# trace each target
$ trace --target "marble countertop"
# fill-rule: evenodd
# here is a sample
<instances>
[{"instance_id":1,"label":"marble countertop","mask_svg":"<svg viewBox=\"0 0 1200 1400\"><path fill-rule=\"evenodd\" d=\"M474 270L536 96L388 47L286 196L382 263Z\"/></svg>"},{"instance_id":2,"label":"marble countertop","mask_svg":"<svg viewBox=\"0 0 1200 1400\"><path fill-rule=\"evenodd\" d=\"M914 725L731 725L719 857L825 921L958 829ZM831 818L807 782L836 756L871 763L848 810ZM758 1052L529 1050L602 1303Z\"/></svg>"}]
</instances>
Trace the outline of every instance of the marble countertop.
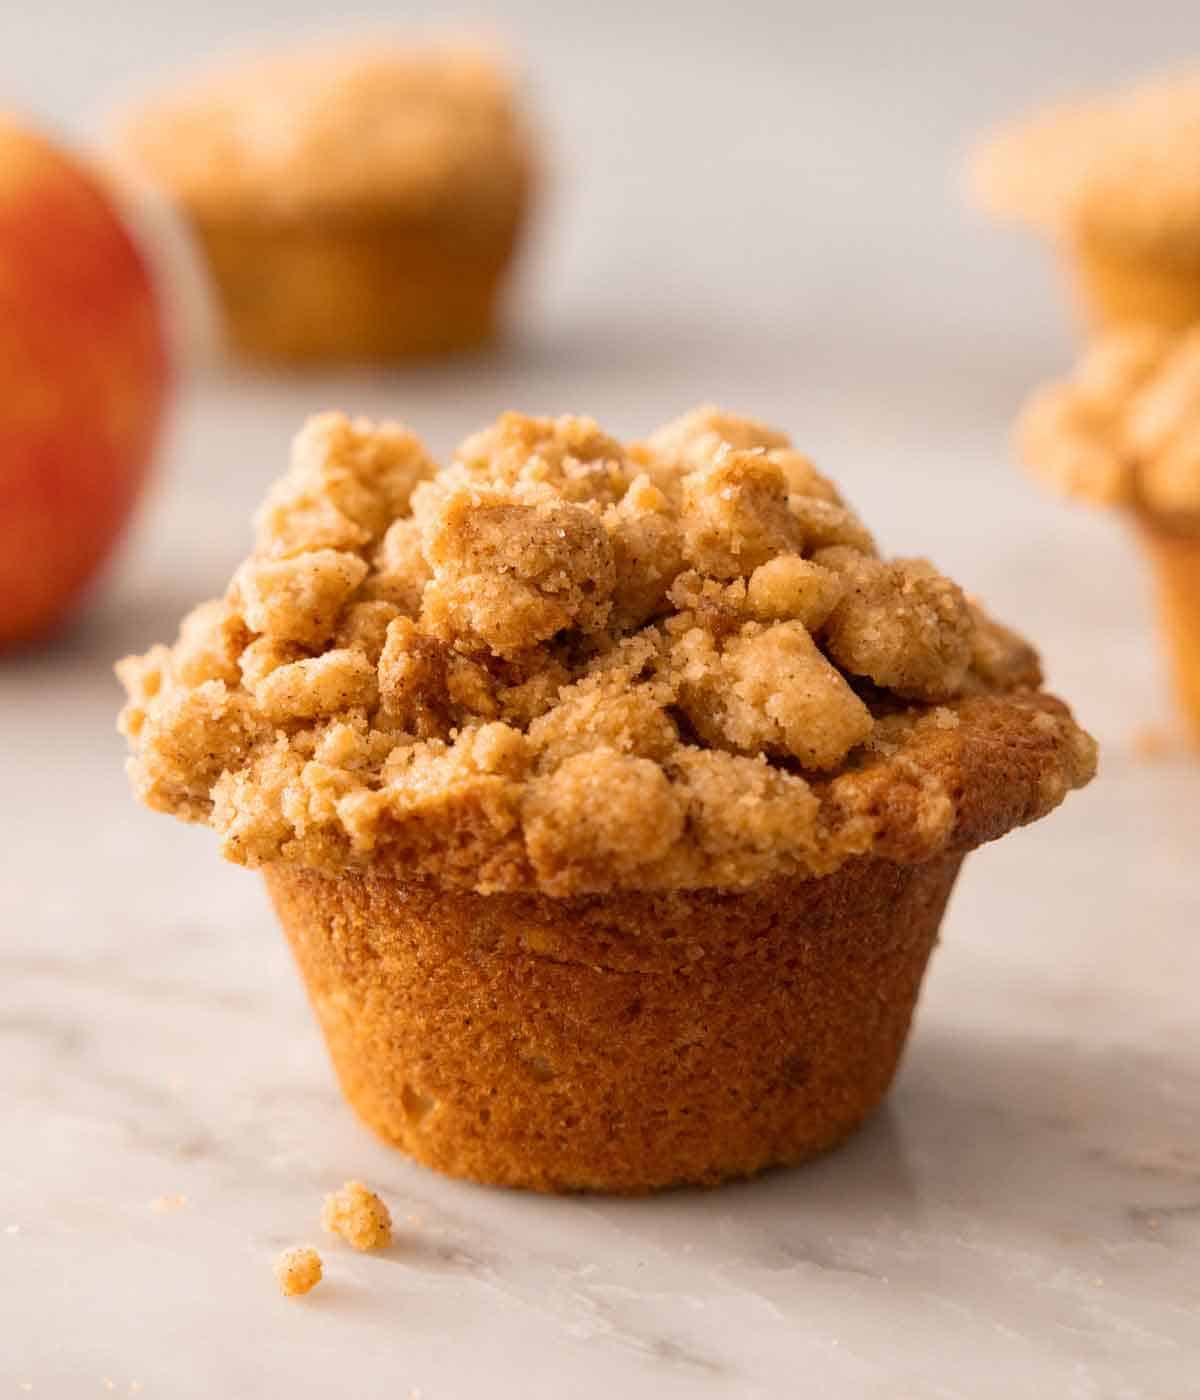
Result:
<instances>
[{"instance_id":1,"label":"marble countertop","mask_svg":"<svg viewBox=\"0 0 1200 1400\"><path fill-rule=\"evenodd\" d=\"M408 1400L822 1396L840 1400L1177 1400L1200 1393L1200 763L1170 743L1154 762L1138 754L1139 732L1171 725L1135 543L1107 518L1047 500L1012 467L1006 433L1020 396L1071 355L1057 286L1039 251L964 215L952 176L967 134L1039 94L1146 63L1195 37L1192 6L1101 7L1084 46L1074 11L1014 0L980 28L958 7L833 6L807 26L790 0L771 0L753 25L738 6L565 7L563 24L547 25L537 0L497 0L523 34L553 146L553 194L522 301L526 315L506 353L391 375L288 379L210 372L184 393L152 492L119 566L73 628L48 648L0 661L0 1400L6 1396ZM124 784L111 660L167 636L190 603L218 592L249 539L246 522L304 413L326 407L404 417L441 452L504 407L588 413L630 435L711 397L784 425L845 488L890 551L927 554L1039 641L1051 680L1103 744L1102 776L1045 822L972 855L953 899L894 1093L861 1135L823 1161L718 1191L637 1200L533 1198L440 1180L375 1142L345 1108L258 879L217 859L211 837L136 808ZM225 42L236 5L181 3L177 25L144 0L104 12L66 4L34 26L17 6L0 23L18 97L75 124L116 72L147 76ZM350 1176L368 1180L393 1206L398 1241L385 1257L325 1246L326 1282L300 1301L278 1296L270 1263L285 1244L318 1243L320 1197ZM328 6L269 0L262 24ZM725 101L741 71L754 100Z\"/></svg>"},{"instance_id":2,"label":"marble countertop","mask_svg":"<svg viewBox=\"0 0 1200 1400\"><path fill-rule=\"evenodd\" d=\"M1104 742L1103 777L1044 823L973 855L953 901L900 1078L886 1107L850 1145L813 1165L722 1190L641 1200L539 1199L440 1180L375 1142L344 1107L257 878L217 861L209 836L134 808L125 792L109 660L166 634L189 601L216 588L244 545L243 520L305 408L324 403L408 413L440 449L535 372L552 403L571 372L533 342L520 354L407 378L296 382L210 377L186 397L155 498L118 576L75 628L50 648L0 665L0 719L6 815L0 886L0 1124L0 1394L195 1396L734 1396L1175 1398L1200 1392L1200 889L1196 861L1200 767L1179 750L1148 763L1133 744L1140 725L1164 716L1136 557L1108 523L1040 501L1003 463L1002 431L949 413L943 430L904 434L906 390L868 430L845 383L797 391L744 366L781 421L804 426L885 537L931 550L1006 615L1033 623L1055 679ZM398 1218L397 1245L381 1258L325 1247L326 1281L304 1301L280 1299L269 1266L283 1245L320 1240L321 1193L355 1175L380 1189ZM658 383L630 404L596 403L619 431L636 431L686 401L680 385ZM615 398L591 370L595 399Z\"/></svg>"}]
</instances>

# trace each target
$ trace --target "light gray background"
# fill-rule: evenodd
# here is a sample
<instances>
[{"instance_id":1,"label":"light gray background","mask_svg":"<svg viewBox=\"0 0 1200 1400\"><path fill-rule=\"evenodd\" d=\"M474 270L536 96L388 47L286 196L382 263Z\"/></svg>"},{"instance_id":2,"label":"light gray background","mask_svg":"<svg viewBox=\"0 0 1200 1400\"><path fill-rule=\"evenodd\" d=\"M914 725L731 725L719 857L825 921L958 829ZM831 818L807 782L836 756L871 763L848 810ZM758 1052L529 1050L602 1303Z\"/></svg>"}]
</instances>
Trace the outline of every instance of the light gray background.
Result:
<instances>
[{"instance_id":1,"label":"light gray background","mask_svg":"<svg viewBox=\"0 0 1200 1400\"><path fill-rule=\"evenodd\" d=\"M993 375L1019 351L1042 346L1058 322L1045 311L1052 283L1031 245L990 231L964 211L956 190L957 166L974 131L1029 104L1200 54L1200 13L1187 0L1089 3L823 3L655 3L514 0L487 5L350 4L344 22L477 25L508 38L522 59L553 145L557 197L538 288L561 329L617 337L631 314L695 318L693 328L726 329L729 321L788 339L798 373L829 361L879 374L938 348L954 359L964 380ZM169 71L263 38L326 32L343 9L313 0L127 0L123 4L59 3L6 4L0 14L0 68L7 102L84 133L89 118ZM599 287L613 321L595 325Z\"/></svg>"},{"instance_id":2,"label":"light gray background","mask_svg":"<svg viewBox=\"0 0 1200 1400\"><path fill-rule=\"evenodd\" d=\"M1075 353L1065 300L1046 250L971 214L958 195L961 159L975 131L1037 100L1200 53L1200 15L1193 4L705 5L517 4L476 10L521 54L547 146L551 189L525 263L508 346L472 359L396 372L290 377L217 371L185 385L139 527L87 613L50 648L0 661L0 1394L280 1397L781 1397L1180 1400L1200 1376L1200 1048L1197 1041L1200 774L1179 750L1155 765L1135 757L1136 730L1169 722L1141 565L1118 522L1047 499L1013 467L1007 433L1021 396ZM210 838L133 807L122 776L111 659L169 636L186 606L219 590L248 541L247 518L305 413L329 406L406 418L441 452L503 408L586 412L630 435L710 397L781 424L844 486L890 550L928 553L1042 645L1050 675L1105 747L1102 779L1043 825L972 857L954 901L891 1104L849 1147L815 1167L716 1194L639 1202L533 1200L440 1181L371 1141L342 1105L257 881L215 859ZM314 27L332 7L273 3L0 3L0 68L5 100L86 141L97 115L163 75L242 41ZM328 1282L300 1305L277 1299L268 1270L275 1249L313 1234L319 1193L355 1174L383 1189L403 1225L390 1262L327 1249ZM366 19L439 16L382 4L357 10ZM148 1201L178 1191L189 1205L161 1216Z\"/></svg>"}]
</instances>

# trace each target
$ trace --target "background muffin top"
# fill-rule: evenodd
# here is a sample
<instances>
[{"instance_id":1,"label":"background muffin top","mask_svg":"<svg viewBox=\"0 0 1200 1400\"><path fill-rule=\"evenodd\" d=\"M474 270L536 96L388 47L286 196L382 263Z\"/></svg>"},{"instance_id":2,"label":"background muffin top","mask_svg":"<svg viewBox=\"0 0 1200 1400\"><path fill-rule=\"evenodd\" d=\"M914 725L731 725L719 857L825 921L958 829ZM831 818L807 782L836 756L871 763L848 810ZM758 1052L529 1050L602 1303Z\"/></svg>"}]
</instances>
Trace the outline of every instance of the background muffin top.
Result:
<instances>
[{"instance_id":1,"label":"background muffin top","mask_svg":"<svg viewBox=\"0 0 1200 1400\"><path fill-rule=\"evenodd\" d=\"M121 663L134 786L147 804L216 827L228 858L249 864L389 865L486 890L536 888L559 894L584 890L744 885L773 875L823 874L868 851L904 862L977 843L1046 812L1094 770L1094 746L1055 699L1041 693L1037 656L924 560L881 560L871 536L831 484L780 433L755 422L703 408L626 447L586 419L507 416L466 442L441 472L409 431L324 415L299 434L291 468L260 509L256 547L221 599L186 617L176 644Z\"/></svg>"},{"instance_id":2,"label":"background muffin top","mask_svg":"<svg viewBox=\"0 0 1200 1400\"><path fill-rule=\"evenodd\" d=\"M977 154L971 178L980 201L998 215L1016 218L1056 234L1087 234L1144 250L1168 253L1183 243L1195 248L1200 237L1200 92L1200 69L1147 81L1108 96L1064 104L998 132Z\"/></svg>"},{"instance_id":3,"label":"background muffin top","mask_svg":"<svg viewBox=\"0 0 1200 1400\"><path fill-rule=\"evenodd\" d=\"M246 60L181 83L124 119L115 131L116 151L166 187L196 215L284 218L328 214L347 216L397 208L420 218L505 211L529 175L528 147L509 72L500 57L481 48L392 44L324 46Z\"/></svg>"},{"instance_id":4,"label":"background muffin top","mask_svg":"<svg viewBox=\"0 0 1200 1400\"><path fill-rule=\"evenodd\" d=\"M1061 492L1100 504L1129 506L1179 520L1200 521L1200 330L1178 335L1147 329L1110 333L1090 348L1069 380L1047 386L1032 398L1022 414L1017 431L1019 450L1035 472Z\"/></svg>"}]
</instances>

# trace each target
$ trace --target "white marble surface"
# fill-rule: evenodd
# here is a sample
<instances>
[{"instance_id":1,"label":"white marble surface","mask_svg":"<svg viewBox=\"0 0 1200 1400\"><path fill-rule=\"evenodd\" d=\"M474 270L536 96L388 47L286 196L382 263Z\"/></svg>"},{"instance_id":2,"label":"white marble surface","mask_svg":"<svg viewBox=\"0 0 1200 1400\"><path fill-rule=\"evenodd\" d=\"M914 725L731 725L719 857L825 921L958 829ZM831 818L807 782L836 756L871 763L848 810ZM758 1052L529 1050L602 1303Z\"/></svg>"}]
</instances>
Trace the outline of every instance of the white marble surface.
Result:
<instances>
[{"instance_id":1,"label":"white marble surface","mask_svg":"<svg viewBox=\"0 0 1200 1400\"><path fill-rule=\"evenodd\" d=\"M1043 500L1009 465L1006 426L1021 392L1068 354L1050 275L1034 252L960 214L949 173L965 132L1025 91L1051 87L1044 53L1068 54L1068 33L1009 36L996 13L976 31L933 9L912 32L852 4L811 34L776 5L773 26L713 21L680 50L667 8L602 27L579 16L546 39L541 58L578 49L574 69L545 67L543 104L559 135L560 186L527 287L527 314L509 353L400 375L323 380L213 377L188 389L163 456L158 486L119 569L74 629L46 651L0 660L0 1395L182 1397L773 1397L1168 1400L1200 1394L1200 764L1177 750L1150 764L1132 749L1139 728L1167 723L1139 561L1115 524ZM304 412L329 405L405 416L441 450L503 406L586 411L631 434L707 396L780 421L844 484L891 549L928 552L1041 642L1052 678L1104 743L1103 776L1045 823L973 856L953 901L905 1063L889 1104L851 1145L812 1166L721 1191L636 1201L537 1199L441 1181L375 1143L345 1109L257 880L218 861L206 834L139 811L125 794L111 658L165 636L188 603L219 588L246 541L245 520ZM134 4L98 23L90 7L52 7L36 34L0 14L0 36L32 103L74 121L122 64L137 72L230 24L231 6L212 3L155 29ZM400 1223L395 1250L381 1258L325 1247L326 1282L304 1301L280 1299L269 1266L283 1244L319 1238L320 1194L355 1174L384 1192ZM1161 7L1159 28L1098 7L1094 43L1069 76L1114 71L1187 29L1186 8ZM690 100L721 90L740 62L742 103ZM617 53L623 101L607 101Z\"/></svg>"}]
</instances>

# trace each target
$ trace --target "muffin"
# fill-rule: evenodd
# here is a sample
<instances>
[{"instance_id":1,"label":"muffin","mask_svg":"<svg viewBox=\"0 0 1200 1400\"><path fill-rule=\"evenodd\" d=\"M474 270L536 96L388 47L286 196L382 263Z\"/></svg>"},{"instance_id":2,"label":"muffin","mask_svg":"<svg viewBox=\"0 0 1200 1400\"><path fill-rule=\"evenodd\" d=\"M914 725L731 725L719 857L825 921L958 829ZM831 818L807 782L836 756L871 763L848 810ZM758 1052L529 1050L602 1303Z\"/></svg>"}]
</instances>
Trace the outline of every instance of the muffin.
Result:
<instances>
[{"instance_id":1,"label":"muffin","mask_svg":"<svg viewBox=\"0 0 1200 1400\"><path fill-rule=\"evenodd\" d=\"M499 293L524 224L532 186L532 153L509 78L497 60L473 49L365 46L284 54L237 65L179 88L124 120L115 135L114 163L167 196L197 236L233 347L251 357L290 361L391 360L461 350L486 342L495 331Z\"/></svg>"},{"instance_id":2,"label":"muffin","mask_svg":"<svg viewBox=\"0 0 1200 1400\"><path fill-rule=\"evenodd\" d=\"M1155 568L1161 621L1178 694L1196 740L1200 743L1200 328L1177 335L1145 328L1112 333L1100 339L1083 357L1072 379L1045 387L1030 400L1018 423L1018 447L1024 459L1042 479L1064 494L1120 510L1134 527Z\"/></svg>"},{"instance_id":3,"label":"muffin","mask_svg":"<svg viewBox=\"0 0 1200 1400\"><path fill-rule=\"evenodd\" d=\"M1200 320L1200 166L1194 154L1200 145L1200 71L1195 70L1141 84L1110 96L1063 106L998 133L977 155L971 174L978 200L994 214L1024 222L1050 237L1066 258L1087 322L1099 331L1142 322L1177 330Z\"/></svg>"},{"instance_id":4,"label":"muffin","mask_svg":"<svg viewBox=\"0 0 1200 1400\"><path fill-rule=\"evenodd\" d=\"M1095 745L1042 685L1036 654L924 560L880 558L871 535L830 482L776 430L705 408L625 446L586 419L503 416L440 470L408 430L327 416L309 422L257 518L257 544L224 595L185 617L176 643L121 662L132 786L148 806L215 827L227 859L262 869L350 1104L378 1134L425 1164L459 1177L544 1190L640 1191L682 1183L712 1183L803 1159L844 1139L880 1101L892 1078L951 886L967 851L1047 812L1094 774Z\"/></svg>"}]
</instances>

